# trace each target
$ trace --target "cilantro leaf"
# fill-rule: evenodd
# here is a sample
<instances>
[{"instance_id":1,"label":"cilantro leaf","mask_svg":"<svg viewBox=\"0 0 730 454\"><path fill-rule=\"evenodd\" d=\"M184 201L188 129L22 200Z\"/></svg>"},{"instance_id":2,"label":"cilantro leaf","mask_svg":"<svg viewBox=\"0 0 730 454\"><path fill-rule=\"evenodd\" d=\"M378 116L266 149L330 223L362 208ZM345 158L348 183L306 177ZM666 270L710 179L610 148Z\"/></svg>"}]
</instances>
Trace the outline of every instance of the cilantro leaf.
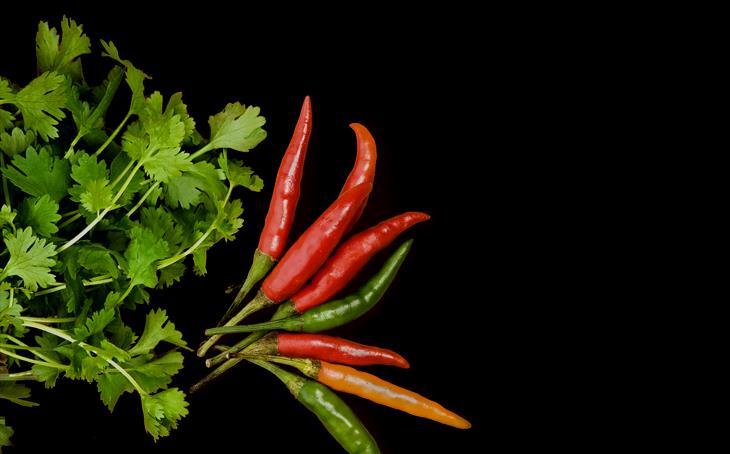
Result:
<instances>
[{"instance_id":1,"label":"cilantro leaf","mask_svg":"<svg viewBox=\"0 0 730 454\"><path fill-rule=\"evenodd\" d=\"M4 130L12 128L15 118L13 114L1 108L0 109L0 130Z\"/></svg>"},{"instance_id":2,"label":"cilantro leaf","mask_svg":"<svg viewBox=\"0 0 730 454\"><path fill-rule=\"evenodd\" d=\"M129 60L125 60L120 57L117 48L111 41L107 42L102 40L101 43L105 51L101 55L111 58L120 64L125 67L125 79L132 92L132 97L130 105L130 113L138 114L142 111L144 104L144 80L150 78L147 74L135 67Z\"/></svg>"},{"instance_id":3,"label":"cilantro leaf","mask_svg":"<svg viewBox=\"0 0 730 454\"><path fill-rule=\"evenodd\" d=\"M242 166L240 162L236 160L229 160L225 152L220 154L218 160L220 166L229 182L235 186L241 186L258 193L263 187L263 180L252 172L254 170L249 167Z\"/></svg>"},{"instance_id":4,"label":"cilantro leaf","mask_svg":"<svg viewBox=\"0 0 730 454\"><path fill-rule=\"evenodd\" d=\"M155 287L157 284L157 273L155 263L160 260L168 256L168 243L156 235L149 229L142 227L136 226L131 229L130 234L131 240L125 253L125 257L127 261L127 266L128 274L131 280L131 285L144 285L148 287Z\"/></svg>"},{"instance_id":5,"label":"cilantro leaf","mask_svg":"<svg viewBox=\"0 0 730 454\"><path fill-rule=\"evenodd\" d=\"M28 290L35 291L40 287L45 287L56 282L49 268L56 263L52 258L55 254L55 246L51 243L46 244L46 240L33 236L32 228L28 227L11 234L6 234L4 239L10 258L4 269L0 274L0 280L7 276L19 276L23 281L25 286Z\"/></svg>"},{"instance_id":6,"label":"cilantro leaf","mask_svg":"<svg viewBox=\"0 0 730 454\"><path fill-rule=\"evenodd\" d=\"M46 389L54 388L56 382L59 375L59 369L37 364L34 364L32 368L33 373L38 380L43 382Z\"/></svg>"},{"instance_id":7,"label":"cilantro leaf","mask_svg":"<svg viewBox=\"0 0 730 454\"><path fill-rule=\"evenodd\" d=\"M166 186L166 200L169 206L175 207L179 205L182 209L187 209L200 203L200 197L202 192L209 194L213 200L218 200L224 197L226 190L225 185L220 181L225 177L211 164L203 161L194 163L192 167L180 177L172 179Z\"/></svg>"},{"instance_id":8,"label":"cilantro leaf","mask_svg":"<svg viewBox=\"0 0 730 454\"><path fill-rule=\"evenodd\" d=\"M78 340L82 341L92 336L102 333L107 326L114 320L116 314L113 309L102 309L94 313L86 319L83 325L79 326L74 329L74 337Z\"/></svg>"},{"instance_id":9,"label":"cilantro leaf","mask_svg":"<svg viewBox=\"0 0 730 454\"><path fill-rule=\"evenodd\" d=\"M40 22L36 36L36 43L37 63L39 72L50 71L56 71L61 74L69 75L76 79L82 79L81 63L77 58L82 55L90 53L90 40L83 32L81 27L73 20L68 19L64 16L61 23L62 37L59 44L59 37L56 29L45 22Z\"/></svg>"},{"instance_id":10,"label":"cilantro leaf","mask_svg":"<svg viewBox=\"0 0 730 454\"><path fill-rule=\"evenodd\" d=\"M149 229L159 238L165 239L170 249L177 249L183 241L184 235L183 228L180 224L176 223L174 217L165 209L161 207L146 207L141 210L140 222L143 226Z\"/></svg>"},{"instance_id":11,"label":"cilantro leaf","mask_svg":"<svg viewBox=\"0 0 730 454\"><path fill-rule=\"evenodd\" d=\"M65 76L52 72L45 72L32 81L17 93L3 96L0 93L0 98L4 97L8 102L14 104L19 110L23 118L25 128L33 130L45 141L58 137L58 131L55 125L66 116L61 109L66 105L66 92L67 86Z\"/></svg>"},{"instance_id":12,"label":"cilantro leaf","mask_svg":"<svg viewBox=\"0 0 730 454\"><path fill-rule=\"evenodd\" d=\"M25 154L25 158L19 154L13 158L12 165L3 169L4 175L16 186L26 193L36 197L41 197L47 194L53 200L57 202L64 198L68 189L69 171L69 165L67 160L59 159L51 156L45 147L38 152L31 146Z\"/></svg>"},{"instance_id":13,"label":"cilantro leaf","mask_svg":"<svg viewBox=\"0 0 730 454\"><path fill-rule=\"evenodd\" d=\"M96 377L97 387L102 401L111 412L113 410L120 396L125 392L132 392L134 389L130 382L118 372L110 370L108 373Z\"/></svg>"},{"instance_id":14,"label":"cilantro leaf","mask_svg":"<svg viewBox=\"0 0 730 454\"><path fill-rule=\"evenodd\" d=\"M7 425L5 417L0 417L0 448L5 447L12 446L12 442L10 440L15 432L11 427Z\"/></svg>"},{"instance_id":15,"label":"cilantro leaf","mask_svg":"<svg viewBox=\"0 0 730 454\"><path fill-rule=\"evenodd\" d=\"M68 270L74 279L80 269L88 270L91 275L109 274L112 278L117 278L119 274L119 267L115 259L117 253L110 250L99 244L82 242L73 246L63 253L63 260Z\"/></svg>"},{"instance_id":16,"label":"cilantro leaf","mask_svg":"<svg viewBox=\"0 0 730 454\"><path fill-rule=\"evenodd\" d=\"M104 161L99 162L95 156L91 156L85 153L79 153L77 163L72 166L71 176L78 184L73 186L69 191L73 200L81 203L85 209L92 213L101 211L109 206L113 200L114 194L109 183L109 176L106 165Z\"/></svg>"},{"instance_id":17,"label":"cilantro leaf","mask_svg":"<svg viewBox=\"0 0 730 454\"><path fill-rule=\"evenodd\" d=\"M3 205L0 209L0 228L6 224L13 226L13 222L17 214L7 205Z\"/></svg>"},{"instance_id":18,"label":"cilantro leaf","mask_svg":"<svg viewBox=\"0 0 730 454\"><path fill-rule=\"evenodd\" d=\"M159 280L157 288L163 288L170 287L176 282L180 281L185 272L186 268L184 262L177 262L160 270Z\"/></svg>"},{"instance_id":19,"label":"cilantro leaf","mask_svg":"<svg viewBox=\"0 0 730 454\"><path fill-rule=\"evenodd\" d=\"M161 309L156 311L154 309L147 314L144 331L134 346L129 352L132 356L148 353L154 349L160 342L164 341L175 345L184 347L187 345L182 339L182 334L175 329L175 325L169 321L165 311Z\"/></svg>"},{"instance_id":20,"label":"cilantro leaf","mask_svg":"<svg viewBox=\"0 0 730 454\"><path fill-rule=\"evenodd\" d=\"M266 138L266 131L261 128L265 123L265 118L260 116L260 107L247 107L237 102L228 104L223 111L209 118L211 133L210 142L206 148L210 149L229 148L239 151L249 151Z\"/></svg>"},{"instance_id":21,"label":"cilantro leaf","mask_svg":"<svg viewBox=\"0 0 730 454\"><path fill-rule=\"evenodd\" d=\"M5 381L0 381L0 399L5 399L18 405L26 407L34 407L39 404L26 400L30 395L30 388L22 384Z\"/></svg>"},{"instance_id":22,"label":"cilantro leaf","mask_svg":"<svg viewBox=\"0 0 730 454\"><path fill-rule=\"evenodd\" d=\"M144 417L144 424L147 431L152 436L154 440L169 435L171 429L175 429L179 420L188 414L187 408L188 404L185 400L185 394L177 388L172 388L153 395L142 395L141 398Z\"/></svg>"},{"instance_id":23,"label":"cilantro leaf","mask_svg":"<svg viewBox=\"0 0 730 454\"><path fill-rule=\"evenodd\" d=\"M129 372L146 392L151 393L167 387L172 382L172 377L182 369L183 365L183 356L180 352L174 351L168 353L162 357L149 361L146 355L140 356L134 359L146 360L143 364L137 365L129 368ZM134 364L134 360L130 363L126 365Z\"/></svg>"},{"instance_id":24,"label":"cilantro leaf","mask_svg":"<svg viewBox=\"0 0 730 454\"><path fill-rule=\"evenodd\" d=\"M144 168L147 174L155 180L165 183L169 182L172 178L179 177L183 172L191 169L194 165L189 160L189 153L181 152L179 147L175 148L170 148L162 149L151 157L144 160Z\"/></svg>"},{"instance_id":25,"label":"cilantro leaf","mask_svg":"<svg viewBox=\"0 0 730 454\"><path fill-rule=\"evenodd\" d=\"M27 148L34 144L36 139L36 134L32 131L23 132L22 129L16 127L12 129L10 134L4 132L0 133L0 150L1 150L11 157L17 154L25 152Z\"/></svg>"},{"instance_id":26,"label":"cilantro leaf","mask_svg":"<svg viewBox=\"0 0 730 454\"><path fill-rule=\"evenodd\" d=\"M31 227L39 235L45 237L49 237L58 231L56 224L62 217L58 214L59 205L46 194L39 198L26 198L20 208L20 220L22 224Z\"/></svg>"}]
</instances>

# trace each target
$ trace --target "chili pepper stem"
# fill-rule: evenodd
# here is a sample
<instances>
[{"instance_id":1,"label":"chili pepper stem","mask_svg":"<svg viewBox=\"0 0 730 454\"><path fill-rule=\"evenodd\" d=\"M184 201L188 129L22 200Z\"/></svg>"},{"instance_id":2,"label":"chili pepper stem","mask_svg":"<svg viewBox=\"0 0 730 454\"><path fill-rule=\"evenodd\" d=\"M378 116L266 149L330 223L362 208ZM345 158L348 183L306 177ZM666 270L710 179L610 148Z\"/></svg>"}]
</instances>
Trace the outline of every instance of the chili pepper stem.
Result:
<instances>
[{"instance_id":1,"label":"chili pepper stem","mask_svg":"<svg viewBox=\"0 0 730 454\"><path fill-rule=\"evenodd\" d=\"M228 334L247 333L259 331L267 331L277 329L281 329L285 327L287 322L294 320L294 316L290 318L276 321L272 321L255 324L234 326L225 326L208 329L205 332L206 335L220 337L221 335Z\"/></svg>"},{"instance_id":2,"label":"chili pepper stem","mask_svg":"<svg viewBox=\"0 0 730 454\"><path fill-rule=\"evenodd\" d=\"M201 389L205 386L210 383L243 360L242 358L238 358L227 361L211 372L202 379L193 385L189 390L190 394L195 393Z\"/></svg>"},{"instance_id":3,"label":"chili pepper stem","mask_svg":"<svg viewBox=\"0 0 730 454\"><path fill-rule=\"evenodd\" d=\"M241 341L236 344L226 351L211 358L206 361L206 367L210 368L226 361L226 353L235 353L243 350L263 337L268 331L260 331L252 333ZM271 320L280 320L296 314L296 311L293 304L289 302L279 305Z\"/></svg>"},{"instance_id":4,"label":"chili pepper stem","mask_svg":"<svg viewBox=\"0 0 730 454\"><path fill-rule=\"evenodd\" d=\"M266 297L264 293L260 291L253 300L252 300L244 307L222 327L219 328L231 328L249 315L253 314L261 309L274 304L270 299ZM204 357L208 350L216 344L221 337L218 333L208 334L206 331L206 335L211 335L212 337L205 341L200 347L197 352L198 357Z\"/></svg>"},{"instance_id":5,"label":"chili pepper stem","mask_svg":"<svg viewBox=\"0 0 730 454\"><path fill-rule=\"evenodd\" d=\"M218 323L217 327L222 325L233 315L252 288L262 279L266 276L276 262L272 257L266 254L257 248L254 254L253 261L246 278L242 286L225 314Z\"/></svg>"},{"instance_id":6,"label":"chili pepper stem","mask_svg":"<svg viewBox=\"0 0 730 454\"><path fill-rule=\"evenodd\" d=\"M305 380L268 362L252 358L247 358L248 361L261 367L267 370L273 374L283 382L294 396L297 397L301 389L305 382Z\"/></svg>"}]
</instances>

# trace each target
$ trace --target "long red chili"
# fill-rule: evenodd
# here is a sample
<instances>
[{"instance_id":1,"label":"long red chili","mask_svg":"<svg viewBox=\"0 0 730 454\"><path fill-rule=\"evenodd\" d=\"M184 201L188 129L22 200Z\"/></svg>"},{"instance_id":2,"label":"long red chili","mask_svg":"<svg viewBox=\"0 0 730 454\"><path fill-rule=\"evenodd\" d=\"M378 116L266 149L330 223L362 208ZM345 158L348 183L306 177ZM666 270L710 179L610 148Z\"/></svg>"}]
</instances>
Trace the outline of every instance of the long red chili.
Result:
<instances>
[{"instance_id":1,"label":"long red chili","mask_svg":"<svg viewBox=\"0 0 730 454\"><path fill-rule=\"evenodd\" d=\"M419 212L407 212L386 220L364 231L354 235L337 248L335 252L320 269L308 285L303 288L289 299L298 313L302 313L327 301L345 287L357 274L374 255L388 246L402 233L415 224L430 219L429 215Z\"/></svg>"},{"instance_id":2,"label":"long red chili","mask_svg":"<svg viewBox=\"0 0 730 454\"><path fill-rule=\"evenodd\" d=\"M289 249L281 261L264 281L262 287L262 292L271 302L281 302L291 296L303 286L317 271L327 259L335 248L344 234L346 227L351 221L367 198L372 188L372 184L366 183L354 187L341 195L302 235Z\"/></svg>"},{"instance_id":3,"label":"long red chili","mask_svg":"<svg viewBox=\"0 0 730 454\"><path fill-rule=\"evenodd\" d=\"M294 132L288 147L280 165L264 226L259 239L258 249L277 261L282 256L293 221L300 194L300 184L302 177L304 163L312 128L312 115L310 99L308 95L304 100Z\"/></svg>"},{"instance_id":4,"label":"long red chili","mask_svg":"<svg viewBox=\"0 0 730 454\"><path fill-rule=\"evenodd\" d=\"M372 135L366 127L358 123L353 123L349 125L355 133L357 144L357 155L355 163L341 191L341 194L350 189L360 184L367 183L374 183L377 157L377 149L375 141ZM367 198L348 228L348 230L353 227L362 214L367 203Z\"/></svg>"},{"instance_id":5,"label":"long red chili","mask_svg":"<svg viewBox=\"0 0 730 454\"><path fill-rule=\"evenodd\" d=\"M266 219L252 263L244 283L225 314L219 323L220 325L233 315L250 290L269 272L274 264L281 256L284 250L293 221L300 194L300 184L302 179L303 169L312 128L312 112L310 98L306 96L302 105L299 117L289 144L286 150L279 167Z\"/></svg>"},{"instance_id":6,"label":"long red chili","mask_svg":"<svg viewBox=\"0 0 730 454\"><path fill-rule=\"evenodd\" d=\"M225 323L225 326L234 326L249 315L265 307L282 302L291 296L305 284L327 259L339 242L354 217L372 190L372 185L368 183L356 186L338 197L335 201L300 237L290 248L264 281L257 295L233 317ZM197 353L201 358L218 340L221 335L214 335L202 344Z\"/></svg>"},{"instance_id":7,"label":"long red chili","mask_svg":"<svg viewBox=\"0 0 730 454\"><path fill-rule=\"evenodd\" d=\"M301 334L295 333L273 332L246 348L243 353L253 355L277 355L298 358L316 359L334 363L358 366L377 365L385 365L403 368L409 368L409 364L405 358L393 351L357 343L337 337L318 334Z\"/></svg>"}]
</instances>

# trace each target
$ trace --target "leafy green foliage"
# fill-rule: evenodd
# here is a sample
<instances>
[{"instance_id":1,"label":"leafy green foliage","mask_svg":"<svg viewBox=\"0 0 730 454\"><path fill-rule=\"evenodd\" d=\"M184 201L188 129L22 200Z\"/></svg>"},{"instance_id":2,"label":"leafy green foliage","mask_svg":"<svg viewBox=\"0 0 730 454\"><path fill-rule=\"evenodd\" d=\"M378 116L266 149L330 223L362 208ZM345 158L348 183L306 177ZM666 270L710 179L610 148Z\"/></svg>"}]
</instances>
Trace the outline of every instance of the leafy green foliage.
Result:
<instances>
[{"instance_id":1,"label":"leafy green foliage","mask_svg":"<svg viewBox=\"0 0 730 454\"><path fill-rule=\"evenodd\" d=\"M180 92L165 98L160 92L145 94L146 73L124 58L112 42L100 42L108 72L105 80L87 85L82 66L82 56L91 53L91 42L78 23L64 17L59 29L41 21L35 39L38 76L17 85L0 76L0 169L3 180L0 225L4 248L0 251L0 343L10 347L0 352L0 398L21 405L31 405L30 388L14 381L34 379L50 390L61 378L94 383L104 404L111 411L126 392L139 393L146 429L154 439L167 435L188 412L184 393L170 385L183 366L182 349L188 349L183 337L163 309L147 309L143 328L128 313L157 302L153 290L175 285L191 267L197 275L205 273L208 250L220 241L232 240L243 225L243 204L238 193L261 190L263 183L252 169L216 150L248 151L266 137L259 108L233 103L209 119L211 134L207 140L199 133ZM123 118L120 124L108 124L107 110L128 103L128 108L111 118ZM0 417L0 447L8 445L12 431Z\"/></svg>"},{"instance_id":2,"label":"leafy green foliage","mask_svg":"<svg viewBox=\"0 0 730 454\"><path fill-rule=\"evenodd\" d=\"M65 197L68 189L69 165L68 161L53 157L46 146L38 152L31 146L23 157L20 153L13 158L12 165L2 169L7 179L27 194L37 197L47 195L53 200L58 202Z\"/></svg>"}]
</instances>

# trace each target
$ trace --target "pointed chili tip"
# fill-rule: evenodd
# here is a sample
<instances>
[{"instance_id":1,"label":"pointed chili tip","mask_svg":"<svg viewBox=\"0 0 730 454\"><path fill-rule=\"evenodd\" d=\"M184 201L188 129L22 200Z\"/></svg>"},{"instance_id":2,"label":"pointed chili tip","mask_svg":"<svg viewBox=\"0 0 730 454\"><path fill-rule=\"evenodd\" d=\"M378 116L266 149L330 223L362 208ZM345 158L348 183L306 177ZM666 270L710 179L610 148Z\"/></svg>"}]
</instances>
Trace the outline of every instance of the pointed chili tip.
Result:
<instances>
[{"instance_id":1,"label":"pointed chili tip","mask_svg":"<svg viewBox=\"0 0 730 454\"><path fill-rule=\"evenodd\" d=\"M408 361L403 357L399 355L398 354L396 358L397 362L394 366L405 369L409 369L410 365Z\"/></svg>"},{"instance_id":2,"label":"pointed chili tip","mask_svg":"<svg viewBox=\"0 0 730 454\"><path fill-rule=\"evenodd\" d=\"M354 122L349 124L349 127L354 131L357 136L361 135L365 135L370 136L371 140L372 139L372 135L368 129L363 125L360 123Z\"/></svg>"},{"instance_id":3,"label":"pointed chili tip","mask_svg":"<svg viewBox=\"0 0 730 454\"><path fill-rule=\"evenodd\" d=\"M309 95L306 95L303 102L303 110L307 110L307 111L311 110L311 100Z\"/></svg>"}]
</instances>

